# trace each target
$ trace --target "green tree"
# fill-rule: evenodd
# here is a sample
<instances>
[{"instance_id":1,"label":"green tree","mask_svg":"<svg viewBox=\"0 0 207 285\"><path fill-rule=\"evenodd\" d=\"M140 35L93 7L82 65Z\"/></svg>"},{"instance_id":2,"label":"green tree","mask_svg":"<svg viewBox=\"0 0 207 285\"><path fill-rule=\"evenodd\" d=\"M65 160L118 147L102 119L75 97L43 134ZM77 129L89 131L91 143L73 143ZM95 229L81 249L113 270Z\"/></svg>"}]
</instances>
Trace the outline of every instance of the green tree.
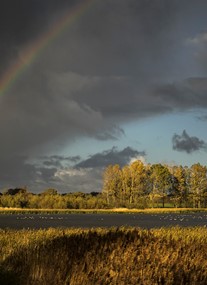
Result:
<instances>
[{"instance_id":1,"label":"green tree","mask_svg":"<svg viewBox=\"0 0 207 285\"><path fill-rule=\"evenodd\" d=\"M188 168L184 168L184 167L180 165L178 166L174 166L171 168L169 168L170 171L172 175L172 183L171 196L171 200L173 200L176 206L177 207L185 206L187 205L188 193L188 182L187 184L188 176Z\"/></svg>"},{"instance_id":2,"label":"green tree","mask_svg":"<svg viewBox=\"0 0 207 285\"><path fill-rule=\"evenodd\" d=\"M154 207L154 200L157 198L161 198L163 209L165 205L165 199L168 194L170 189L172 185L172 177L167 167L161 164L154 164L151 166L150 173L151 171L150 177L152 185L152 190L150 194L152 202L152 206Z\"/></svg>"},{"instance_id":3,"label":"green tree","mask_svg":"<svg viewBox=\"0 0 207 285\"><path fill-rule=\"evenodd\" d=\"M27 208L29 203L28 194L29 193L20 192L14 196L15 206L15 207L22 208Z\"/></svg>"},{"instance_id":4,"label":"green tree","mask_svg":"<svg viewBox=\"0 0 207 285\"><path fill-rule=\"evenodd\" d=\"M11 207L24 208L28 207L28 197L29 193L27 191L26 187L24 188L12 188L5 190L3 196L2 194L1 203L3 207Z\"/></svg>"}]
</instances>

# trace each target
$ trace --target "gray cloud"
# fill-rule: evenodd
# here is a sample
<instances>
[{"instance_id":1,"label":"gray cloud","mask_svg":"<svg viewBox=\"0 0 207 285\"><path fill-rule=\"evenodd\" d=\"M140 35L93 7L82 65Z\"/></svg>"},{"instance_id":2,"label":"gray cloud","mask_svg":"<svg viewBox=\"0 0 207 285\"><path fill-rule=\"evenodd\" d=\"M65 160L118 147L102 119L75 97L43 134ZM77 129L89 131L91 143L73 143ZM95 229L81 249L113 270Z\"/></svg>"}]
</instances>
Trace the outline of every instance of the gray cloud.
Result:
<instances>
[{"instance_id":1,"label":"gray cloud","mask_svg":"<svg viewBox=\"0 0 207 285\"><path fill-rule=\"evenodd\" d=\"M172 140L173 145L173 149L179 151L183 151L189 154L196 151L201 150L206 150L207 148L207 143L194 136L190 137L184 129L182 135L174 134Z\"/></svg>"},{"instance_id":2,"label":"gray cloud","mask_svg":"<svg viewBox=\"0 0 207 285\"><path fill-rule=\"evenodd\" d=\"M19 186L27 185L28 182L36 179L36 171L35 167L27 162L27 157L23 156L8 156L10 157L2 158L1 156L0 171L0 184L2 188L4 184L8 185Z\"/></svg>"},{"instance_id":3,"label":"gray cloud","mask_svg":"<svg viewBox=\"0 0 207 285\"><path fill-rule=\"evenodd\" d=\"M49 167L51 168L42 167L41 169L41 167L37 169L37 171L39 174L42 181L42 184L47 183L49 185L53 184L54 180L55 182L54 176L57 171L57 168L52 167L54 168Z\"/></svg>"},{"instance_id":4,"label":"gray cloud","mask_svg":"<svg viewBox=\"0 0 207 285\"><path fill-rule=\"evenodd\" d=\"M5 158L1 157L0 170L0 191L5 188L26 187L31 191L38 192L42 191L44 188L48 187L49 178L52 178L53 174L55 173L56 169L48 169L44 167L40 167L28 161L28 157L24 156L8 156Z\"/></svg>"},{"instance_id":5,"label":"gray cloud","mask_svg":"<svg viewBox=\"0 0 207 285\"><path fill-rule=\"evenodd\" d=\"M173 110L186 110L196 108L207 108L207 100L206 96L207 88L207 77L199 78L189 78L185 80L171 84L162 85L154 89L154 95L159 101L165 102L165 106L170 108Z\"/></svg>"},{"instance_id":6,"label":"gray cloud","mask_svg":"<svg viewBox=\"0 0 207 285\"><path fill-rule=\"evenodd\" d=\"M130 161L132 159L139 156L144 156L147 154L143 151L139 151L135 150L130 147L126 147L126 148L120 151L115 147L112 148L112 149L104 151L101 153L99 153L92 155L87 159L77 164L76 163L76 168L84 168L105 167L111 164L118 164L121 166L128 164Z\"/></svg>"},{"instance_id":7,"label":"gray cloud","mask_svg":"<svg viewBox=\"0 0 207 285\"><path fill-rule=\"evenodd\" d=\"M50 156L44 156L39 158L43 160L43 165L47 167L51 167L52 166L62 168L68 165L76 163L81 160L81 157L77 155L78 156L71 156L67 157L59 155L54 155Z\"/></svg>"},{"instance_id":8,"label":"gray cloud","mask_svg":"<svg viewBox=\"0 0 207 285\"><path fill-rule=\"evenodd\" d=\"M195 36L188 39L187 42L188 45L195 50L194 56L197 61L204 70L206 73L207 69L207 33L206 29L205 31L201 30L203 31L199 33L195 35Z\"/></svg>"},{"instance_id":9,"label":"gray cloud","mask_svg":"<svg viewBox=\"0 0 207 285\"><path fill-rule=\"evenodd\" d=\"M57 189L61 192L87 192L85 193L101 191L102 189L102 179L103 169L101 168L83 168L76 170L78 169L72 168L67 168L64 170L56 172L55 177L56 180L55 185Z\"/></svg>"}]
</instances>

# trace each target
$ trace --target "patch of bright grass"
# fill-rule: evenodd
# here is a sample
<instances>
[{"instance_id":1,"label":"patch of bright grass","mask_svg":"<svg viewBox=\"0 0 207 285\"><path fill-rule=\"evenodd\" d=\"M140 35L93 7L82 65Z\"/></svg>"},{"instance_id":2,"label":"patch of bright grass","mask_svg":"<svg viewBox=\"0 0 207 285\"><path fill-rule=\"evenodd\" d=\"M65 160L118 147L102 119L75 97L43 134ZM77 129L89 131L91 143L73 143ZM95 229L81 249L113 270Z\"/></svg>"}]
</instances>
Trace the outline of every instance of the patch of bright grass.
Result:
<instances>
[{"instance_id":1,"label":"patch of bright grass","mask_svg":"<svg viewBox=\"0 0 207 285\"><path fill-rule=\"evenodd\" d=\"M195 212L207 212L207 208L159 208L137 209L120 208L106 209L30 209L24 208L26 209L16 208L0 208L0 214L63 214L94 213L108 214L117 213L144 213L148 214L159 213L176 213Z\"/></svg>"}]
</instances>

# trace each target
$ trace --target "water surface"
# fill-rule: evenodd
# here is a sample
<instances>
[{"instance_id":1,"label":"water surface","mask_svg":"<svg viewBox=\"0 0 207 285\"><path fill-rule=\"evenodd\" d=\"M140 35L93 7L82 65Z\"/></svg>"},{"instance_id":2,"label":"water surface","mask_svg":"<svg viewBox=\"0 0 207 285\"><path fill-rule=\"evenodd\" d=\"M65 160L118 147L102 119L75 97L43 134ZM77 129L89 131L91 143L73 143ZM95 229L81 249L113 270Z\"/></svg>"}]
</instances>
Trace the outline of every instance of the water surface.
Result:
<instances>
[{"instance_id":1,"label":"water surface","mask_svg":"<svg viewBox=\"0 0 207 285\"><path fill-rule=\"evenodd\" d=\"M52 227L55 228L59 227L64 228L76 227L77 228L113 227L128 226L147 228L145 229L167 227L173 226L192 227L198 226L207 227L207 213L194 213L178 214L174 213L170 214L125 214L119 214L113 213L115 214L16 214L8 215L0 214L0 228L3 229L7 228L16 229L30 228L31 229L43 229Z\"/></svg>"}]
</instances>

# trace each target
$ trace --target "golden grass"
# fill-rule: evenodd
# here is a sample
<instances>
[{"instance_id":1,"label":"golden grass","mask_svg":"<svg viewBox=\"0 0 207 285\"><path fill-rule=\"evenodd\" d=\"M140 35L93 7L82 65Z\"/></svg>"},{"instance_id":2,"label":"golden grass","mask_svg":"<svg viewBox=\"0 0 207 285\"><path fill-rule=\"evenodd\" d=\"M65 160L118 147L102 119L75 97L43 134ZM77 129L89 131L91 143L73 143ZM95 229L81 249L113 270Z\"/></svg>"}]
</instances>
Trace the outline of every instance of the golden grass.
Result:
<instances>
[{"instance_id":1,"label":"golden grass","mask_svg":"<svg viewBox=\"0 0 207 285\"><path fill-rule=\"evenodd\" d=\"M104 213L108 214L113 213L144 213L148 214L159 213L172 213L193 212L207 212L207 208L157 208L137 209L120 208L104 209L43 209L15 208L6 208L0 207L0 214L15 214L22 213L22 214L26 213L30 214L35 213L49 213L54 214L52 213L63 214L88 213Z\"/></svg>"},{"instance_id":2,"label":"golden grass","mask_svg":"<svg viewBox=\"0 0 207 285\"><path fill-rule=\"evenodd\" d=\"M62 229L32 230L0 230L0 284L31 285L45 284L66 285L99 285L112 284L128 285L141 284L145 285L168 284L190 284L194 285L201 284L207 284L207 253L206 249L207 241L207 228L177 228L166 228L149 230L145 230L137 228L122 228L100 229L85 230L81 229Z\"/></svg>"}]
</instances>

